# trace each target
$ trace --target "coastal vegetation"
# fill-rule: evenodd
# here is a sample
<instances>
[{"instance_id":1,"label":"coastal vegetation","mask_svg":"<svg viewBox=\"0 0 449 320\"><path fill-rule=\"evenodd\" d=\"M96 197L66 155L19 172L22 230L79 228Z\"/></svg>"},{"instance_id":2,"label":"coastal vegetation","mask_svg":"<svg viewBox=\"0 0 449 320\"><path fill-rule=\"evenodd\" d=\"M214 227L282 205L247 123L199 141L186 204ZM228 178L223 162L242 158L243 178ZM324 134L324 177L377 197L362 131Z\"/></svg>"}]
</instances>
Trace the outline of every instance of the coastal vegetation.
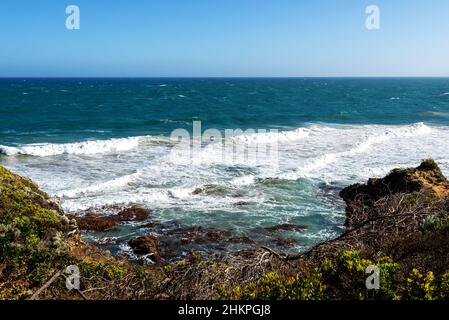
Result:
<instances>
[{"instance_id":1,"label":"coastal vegetation","mask_svg":"<svg viewBox=\"0 0 449 320\"><path fill-rule=\"evenodd\" d=\"M147 294L151 291L153 280L158 279L157 271L150 272L126 261L117 259L93 246L85 243L81 240L78 228L75 220L69 218L62 212L56 199L52 199L38 188L36 184L29 180L14 174L4 168L0 167L0 299L27 299L31 298L50 299L56 298L60 299L133 298L135 294L132 287L133 280L146 284ZM81 277L81 289L70 291L65 288L65 278L63 273L47 290L42 291L39 297L32 297L35 292L56 274L66 269L69 265L75 265L79 268ZM89 291L95 288L105 289Z\"/></svg>"},{"instance_id":2,"label":"coastal vegetation","mask_svg":"<svg viewBox=\"0 0 449 320\"><path fill-rule=\"evenodd\" d=\"M365 184L356 184L343 189L340 194L346 204L345 230L339 237L324 242L299 255L290 255L252 243L253 248L244 249L220 259L206 259L194 251L185 257L166 259L157 238L150 235L131 239L130 244L137 254L153 256L152 263L135 262L111 255L108 251L83 241L82 230L101 231L110 229L124 221L143 221L152 215L150 211L135 207L129 208L105 219L91 211L83 217L67 216L61 209L57 199L53 199L39 189L35 183L0 167L0 299L268 299L298 299L302 300L343 299L424 300L449 299L449 183L433 160L425 160L416 168L394 169L385 178L371 179ZM232 234L203 228L183 230L184 241L214 241L235 239ZM76 265L80 271L81 288L69 291L65 285L67 275L63 272L69 265ZM368 290L366 286L367 269L370 265L379 269L380 284L378 289ZM282 224L281 229L296 227Z\"/></svg>"}]
</instances>

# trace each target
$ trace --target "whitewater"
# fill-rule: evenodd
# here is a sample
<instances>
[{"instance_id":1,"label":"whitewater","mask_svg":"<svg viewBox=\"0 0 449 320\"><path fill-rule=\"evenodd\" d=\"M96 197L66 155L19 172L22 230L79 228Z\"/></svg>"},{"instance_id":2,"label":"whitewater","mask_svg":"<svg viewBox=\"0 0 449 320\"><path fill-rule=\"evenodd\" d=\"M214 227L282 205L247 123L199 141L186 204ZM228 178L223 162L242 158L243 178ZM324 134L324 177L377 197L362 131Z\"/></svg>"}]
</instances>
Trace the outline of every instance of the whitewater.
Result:
<instances>
[{"instance_id":1,"label":"whitewater","mask_svg":"<svg viewBox=\"0 0 449 320\"><path fill-rule=\"evenodd\" d=\"M371 177L381 177L393 168L415 166L423 159L431 157L438 162L445 174L449 174L449 158L447 150L449 135L449 127L418 123L409 125L386 126L382 125L345 125L313 124L303 127L274 133L242 135L232 138L238 143L245 143L255 139L267 141L277 140L279 160L275 167L268 161L253 166L243 163L222 162L219 151L220 144L212 142L203 146L198 156L200 160L189 163L180 163L174 160L170 153L174 145L168 138L145 136L80 142L64 144L28 144L16 146L0 146L1 164L18 173L34 179L46 191L61 198L63 208L68 212L80 212L88 208L119 204L138 204L158 212L158 219L162 222L175 220L186 225L203 225L220 228L227 228L249 234L256 226L264 226L282 223L306 222L312 226L304 233L297 235L302 246L311 241L334 236L339 233L344 219L343 206L338 196L338 190L352 183L362 182ZM193 192L202 188L208 191L203 193Z\"/></svg>"}]
</instances>

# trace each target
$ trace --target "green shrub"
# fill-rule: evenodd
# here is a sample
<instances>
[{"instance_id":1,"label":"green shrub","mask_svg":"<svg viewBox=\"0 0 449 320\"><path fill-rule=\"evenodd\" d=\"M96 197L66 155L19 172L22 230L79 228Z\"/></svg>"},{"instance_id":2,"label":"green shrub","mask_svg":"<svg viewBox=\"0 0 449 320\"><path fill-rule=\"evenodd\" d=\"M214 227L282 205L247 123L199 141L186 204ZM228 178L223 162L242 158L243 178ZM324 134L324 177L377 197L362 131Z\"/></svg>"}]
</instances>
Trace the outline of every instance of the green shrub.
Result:
<instances>
[{"instance_id":1,"label":"green shrub","mask_svg":"<svg viewBox=\"0 0 449 320\"><path fill-rule=\"evenodd\" d=\"M418 224L418 230L424 234L442 230L445 230L449 228L449 215L447 214L441 217L440 217L436 215L431 215L424 218L421 223Z\"/></svg>"},{"instance_id":2,"label":"green shrub","mask_svg":"<svg viewBox=\"0 0 449 320\"><path fill-rule=\"evenodd\" d=\"M426 273L422 273L419 269L414 268L409 276L406 280L406 285L404 289L404 298L412 300L433 300L435 292L437 288L436 280L433 272L429 271Z\"/></svg>"},{"instance_id":3,"label":"green shrub","mask_svg":"<svg viewBox=\"0 0 449 320\"><path fill-rule=\"evenodd\" d=\"M359 251L346 251L334 260L325 260L319 267L315 269L307 276L286 277L275 273L269 273L264 276L258 281L235 287L230 290L220 289L220 295L222 299L240 299L244 300L265 299L307 300L328 299L363 299L367 297L367 293L365 282L367 277L366 270L368 266L375 265L379 268L380 274L380 288L376 294L377 298L386 299L395 299L399 298L397 291L397 283L396 276L399 270L398 264L394 263L391 258L387 257L381 259L376 263L363 257L363 253Z\"/></svg>"},{"instance_id":4,"label":"green shrub","mask_svg":"<svg viewBox=\"0 0 449 320\"><path fill-rule=\"evenodd\" d=\"M324 298L323 292L325 288L321 281L321 277L319 273L314 273L309 277L305 278L293 277L283 277L274 271L265 275L257 282L253 282L243 286L237 286L229 291L221 290L220 294L222 299L241 300L303 300L320 299Z\"/></svg>"},{"instance_id":5,"label":"green shrub","mask_svg":"<svg viewBox=\"0 0 449 320\"><path fill-rule=\"evenodd\" d=\"M449 272L447 272L443 274L440 279L438 291L438 297L441 299L449 299Z\"/></svg>"}]
</instances>

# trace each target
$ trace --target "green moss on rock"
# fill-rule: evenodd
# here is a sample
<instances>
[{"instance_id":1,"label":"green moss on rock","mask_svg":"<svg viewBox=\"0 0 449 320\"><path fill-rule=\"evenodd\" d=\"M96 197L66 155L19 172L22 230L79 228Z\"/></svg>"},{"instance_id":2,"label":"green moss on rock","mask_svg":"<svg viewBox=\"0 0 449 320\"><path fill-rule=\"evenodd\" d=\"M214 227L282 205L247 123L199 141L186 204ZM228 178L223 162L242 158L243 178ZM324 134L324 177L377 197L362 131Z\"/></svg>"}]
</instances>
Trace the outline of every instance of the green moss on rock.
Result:
<instances>
[{"instance_id":1,"label":"green moss on rock","mask_svg":"<svg viewBox=\"0 0 449 320\"><path fill-rule=\"evenodd\" d=\"M23 178L12 173L0 166L0 270L0 283L8 283L8 287L16 288L18 290L9 290L6 285L0 286L0 297L20 297L29 290L24 289L42 284L48 277L49 272L54 268L50 267L60 261L67 259L67 254L64 250L64 244L60 238L74 227L59 209L56 203L51 200L49 196L39 190L38 186L28 179Z\"/></svg>"},{"instance_id":2,"label":"green moss on rock","mask_svg":"<svg viewBox=\"0 0 449 320\"><path fill-rule=\"evenodd\" d=\"M148 279L156 279L159 272L155 270L137 271L138 268L125 263L120 263L100 250L88 245L80 244L78 237L72 235L78 233L76 222L67 218L62 211L57 203L39 189L37 185L30 180L16 175L0 166L0 299L24 299L28 298L57 272L64 271L68 265L78 265L82 279L81 290L104 286L111 287L110 292L96 293L98 298L106 297L111 298L124 298L131 297L135 292L121 289L120 282L130 273L132 277L126 280L136 279L141 286L143 282L148 290L155 284ZM40 298L49 299L61 298L66 299L80 298L76 293L65 288L65 283L62 276L49 291L44 292Z\"/></svg>"}]
</instances>

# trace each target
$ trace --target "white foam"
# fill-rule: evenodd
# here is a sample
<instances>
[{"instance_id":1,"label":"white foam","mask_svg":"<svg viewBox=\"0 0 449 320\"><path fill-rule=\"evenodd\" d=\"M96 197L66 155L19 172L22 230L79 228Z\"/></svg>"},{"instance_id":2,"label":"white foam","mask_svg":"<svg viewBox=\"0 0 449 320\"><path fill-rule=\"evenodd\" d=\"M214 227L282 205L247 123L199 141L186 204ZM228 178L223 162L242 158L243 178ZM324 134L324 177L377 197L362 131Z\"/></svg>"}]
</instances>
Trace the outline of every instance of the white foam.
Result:
<instances>
[{"instance_id":1,"label":"white foam","mask_svg":"<svg viewBox=\"0 0 449 320\"><path fill-rule=\"evenodd\" d=\"M329 154L326 154L319 157L310 163L310 164L306 165L297 171L300 173L300 176L306 176L311 172L321 169L337 161L338 155L339 154L333 153Z\"/></svg>"},{"instance_id":2,"label":"white foam","mask_svg":"<svg viewBox=\"0 0 449 320\"><path fill-rule=\"evenodd\" d=\"M240 186L247 186L253 184L255 184L254 183L256 179L254 175L247 175L241 177L235 178L229 182L231 185Z\"/></svg>"},{"instance_id":3,"label":"white foam","mask_svg":"<svg viewBox=\"0 0 449 320\"><path fill-rule=\"evenodd\" d=\"M377 144L386 143L390 139L394 137L411 137L428 134L431 132L431 128L423 123L418 123L413 125L404 127L390 128L386 129L378 134L369 137L363 142L354 148L349 151L350 154L355 155L360 153L367 152L373 145Z\"/></svg>"},{"instance_id":4,"label":"white foam","mask_svg":"<svg viewBox=\"0 0 449 320\"><path fill-rule=\"evenodd\" d=\"M184 210L191 212L240 212L249 209L245 206L235 206L234 202L256 202L260 209L257 213L264 214L264 207L270 209L280 205L299 207L293 210L286 209L284 215L305 211L301 207L309 204L292 203L286 200L280 204L270 192L277 185L258 188L256 184L259 178L275 178L289 180L306 179L337 183L341 185L364 181L370 177L384 175L394 167L417 166L422 159L435 158L445 173L449 175L449 155L448 151L449 127L419 124L390 126L382 125L329 125L317 124L293 130L258 135L244 133L232 139L238 143L276 139L279 145L279 163L275 166L268 158L266 162L254 164L243 161L239 163L229 162L221 157L219 144L210 143L202 150L201 161L190 163L171 161L172 144L149 144L155 137L142 137L117 139L124 145L123 150L136 149L131 152L124 152L115 157L103 157L100 153L117 152L115 140L97 141L91 146L79 146L85 142L62 145L28 145L20 147L0 147L1 153L18 154L28 151L32 154L47 155L75 152L83 155L90 148L101 155L94 157L68 157L59 159L53 166L51 157L48 162L37 157L24 160L17 158L8 159L9 168L34 179L50 193L62 197L63 208L71 211L110 204L141 203L164 213L169 212L171 218L178 219L177 212ZM239 194L238 198L217 193L191 194L195 188L211 184L230 188L230 194ZM278 192L291 192L287 198L295 198L302 190L287 189Z\"/></svg>"},{"instance_id":5,"label":"white foam","mask_svg":"<svg viewBox=\"0 0 449 320\"><path fill-rule=\"evenodd\" d=\"M408 139L428 135L432 133L432 128L422 123L417 124L406 126L392 126L394 127L368 125L369 126L344 126L332 133L333 137L327 135L323 135L324 131L317 135L310 137L310 144L318 146L313 152L319 154L305 157L305 162L300 165L297 169L288 171L281 173L278 177L282 179L294 180L305 177L312 178L318 178L329 177L325 180L332 180L333 173L337 173L342 170L347 170L344 164L339 164L350 161L356 164L365 158L364 154L370 154L375 147L384 145L388 146L392 140L397 139L401 144L403 139ZM325 141L332 141L333 138L337 144L332 145ZM344 149L345 141L351 147L348 149ZM346 171L346 175L350 175L350 172ZM363 171L364 167L358 170Z\"/></svg>"},{"instance_id":6,"label":"white foam","mask_svg":"<svg viewBox=\"0 0 449 320\"><path fill-rule=\"evenodd\" d=\"M17 147L13 147L0 145L0 154L7 155L26 155L44 157L64 154L83 155L88 155L106 153L115 153L127 151L135 148L142 142L149 138L147 137L131 137L129 138L115 138L107 140L97 140L80 142L63 144L53 144L49 143L39 144L30 144Z\"/></svg>"},{"instance_id":7,"label":"white foam","mask_svg":"<svg viewBox=\"0 0 449 320\"><path fill-rule=\"evenodd\" d=\"M307 128L298 128L298 129L286 131L265 131L267 132L261 131L252 133L244 132L231 138L234 141L238 143L268 143L276 141L279 142L286 142L300 140L308 137L313 129Z\"/></svg>"},{"instance_id":8,"label":"white foam","mask_svg":"<svg viewBox=\"0 0 449 320\"><path fill-rule=\"evenodd\" d=\"M93 185L83 188L78 188L70 190L61 191L57 193L58 197L72 198L108 191L115 189L119 189L124 187L137 180L144 173L140 170L135 173L119 177L108 181Z\"/></svg>"}]
</instances>

